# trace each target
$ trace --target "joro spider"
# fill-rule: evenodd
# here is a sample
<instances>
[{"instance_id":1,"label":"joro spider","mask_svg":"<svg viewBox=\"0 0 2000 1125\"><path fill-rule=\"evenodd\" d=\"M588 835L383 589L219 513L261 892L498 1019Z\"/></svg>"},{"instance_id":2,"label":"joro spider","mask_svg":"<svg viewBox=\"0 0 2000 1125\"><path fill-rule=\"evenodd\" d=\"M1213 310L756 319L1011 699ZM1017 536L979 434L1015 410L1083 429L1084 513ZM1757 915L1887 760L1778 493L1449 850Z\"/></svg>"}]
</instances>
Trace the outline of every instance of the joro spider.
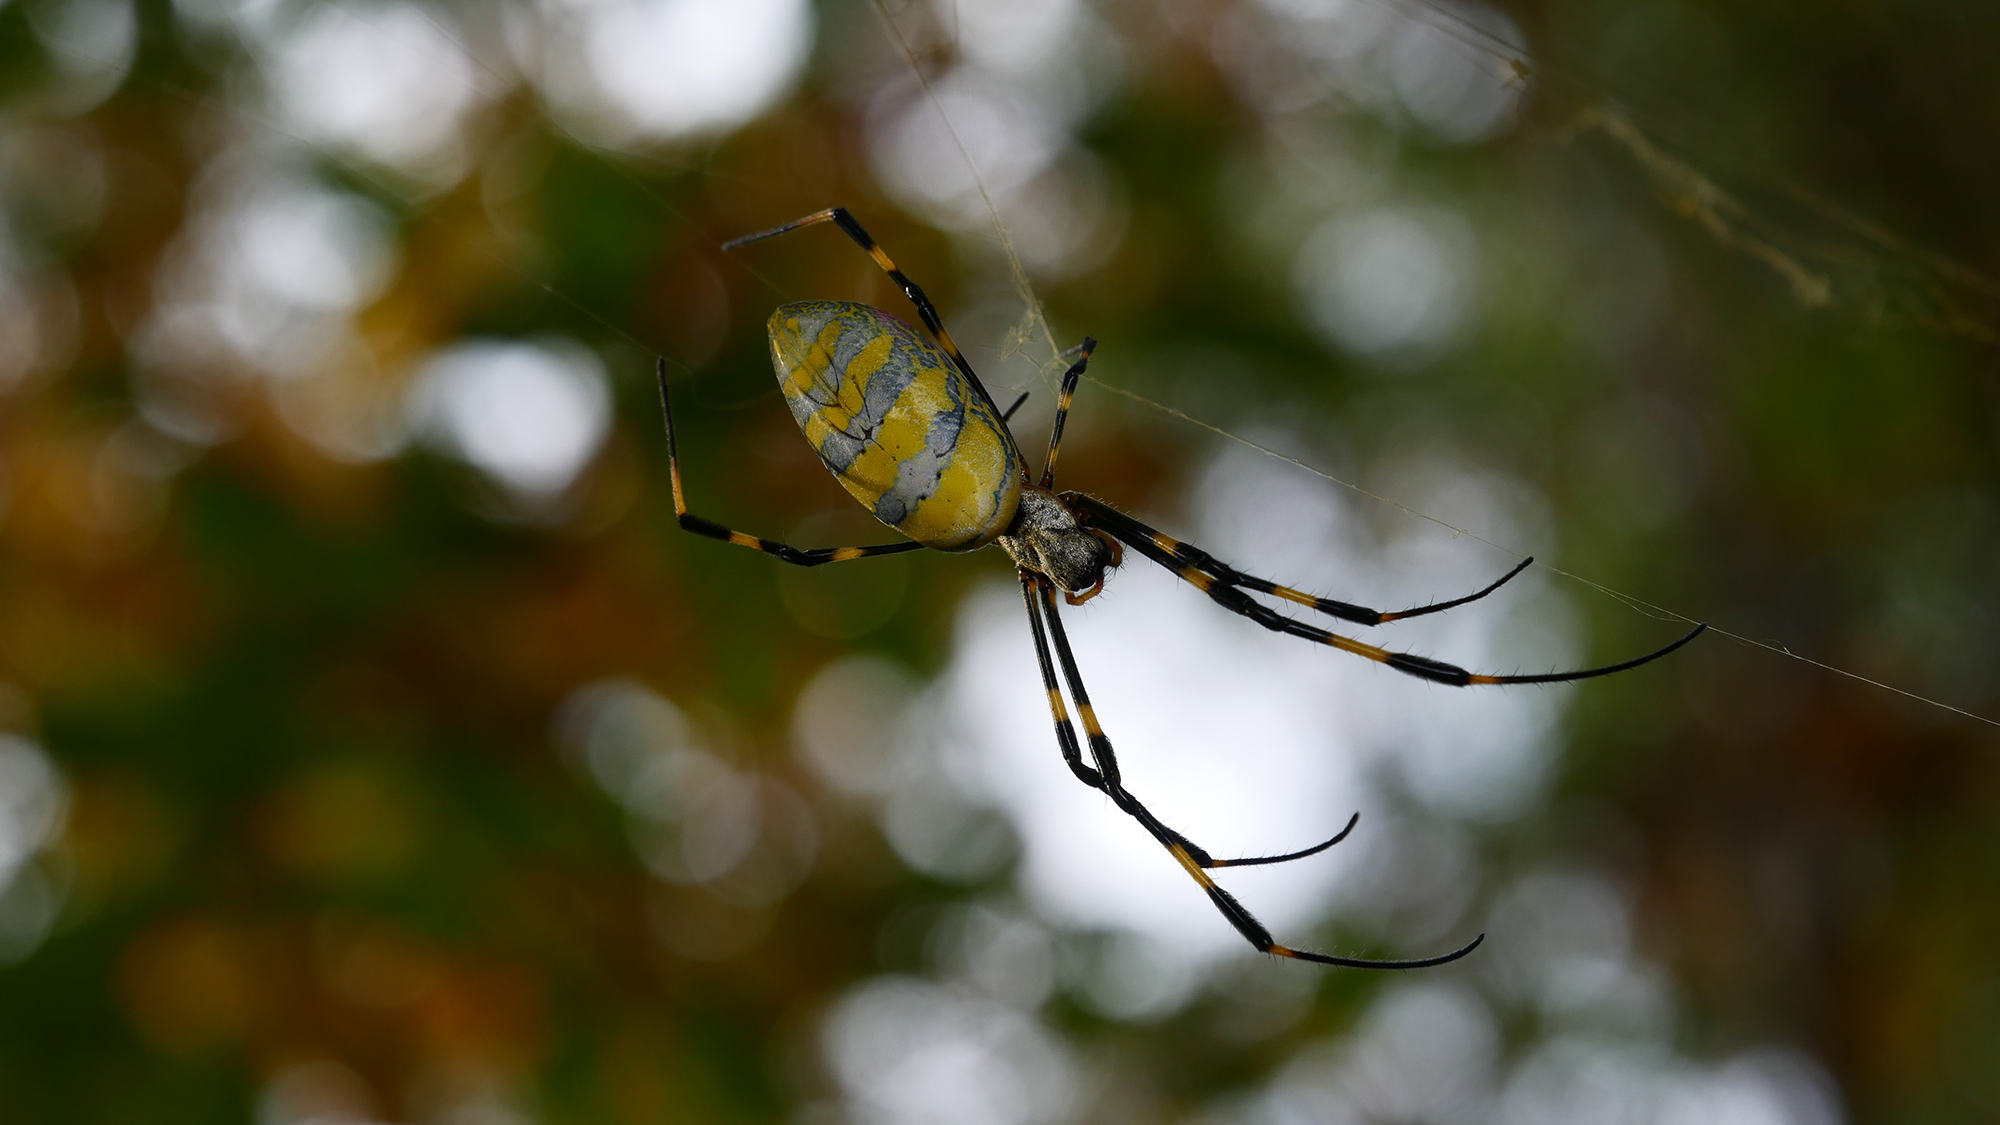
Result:
<instances>
[{"instance_id":1,"label":"joro spider","mask_svg":"<svg viewBox=\"0 0 2000 1125\"><path fill-rule=\"evenodd\" d=\"M1058 613L1055 593L1074 606L1095 596L1122 559L1122 544L1178 575L1221 606L1273 630L1377 661L1412 676L1452 686L1570 682L1625 671L1670 654L1704 631L1702 624L1660 650L1621 663L1577 671L1531 675L1485 675L1430 658L1389 651L1285 616L1248 595L1265 594L1344 621L1373 626L1447 610L1486 597L1528 567L1531 557L1473 594L1392 613L1322 598L1243 573L1190 544L1180 542L1083 493L1052 491L1066 414L1096 344L1090 337L1064 355L1075 357L1062 380L1045 466L1038 483L1030 483L1024 458L1005 424L1024 398L1001 413L947 332L933 304L844 209L837 207L724 243L724 251L830 221L866 252L912 302L935 344L887 312L855 302L807 301L778 307L766 323L776 375L794 418L828 469L855 499L910 541L870 546L802 549L728 528L688 512L684 498L663 359L658 370L677 522L687 531L764 552L804 567L928 548L957 554L996 544L1015 561L1061 754L1072 774L1136 820L1183 867L1236 930L1261 952L1328 965L1391 970L1423 968L1458 960L1480 945L1485 935L1440 956L1407 960L1370 960L1335 956L1278 945L1260 922L1208 874L1213 869L1283 863L1314 855L1345 839L1358 821L1357 812L1333 838L1281 855L1219 860L1159 819L1123 786L1113 745L1098 723ZM1091 762L1084 761L1051 659L1050 645L1087 736Z\"/></svg>"}]
</instances>

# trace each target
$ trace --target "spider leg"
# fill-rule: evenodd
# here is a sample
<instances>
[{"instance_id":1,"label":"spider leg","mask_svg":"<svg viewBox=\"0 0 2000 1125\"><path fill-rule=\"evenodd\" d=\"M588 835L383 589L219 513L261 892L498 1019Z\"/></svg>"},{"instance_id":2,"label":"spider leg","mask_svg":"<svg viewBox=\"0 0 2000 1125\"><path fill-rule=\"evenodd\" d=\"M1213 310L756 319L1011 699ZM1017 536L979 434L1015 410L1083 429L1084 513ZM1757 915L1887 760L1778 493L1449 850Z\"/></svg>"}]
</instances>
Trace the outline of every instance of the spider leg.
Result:
<instances>
[{"instance_id":1,"label":"spider leg","mask_svg":"<svg viewBox=\"0 0 2000 1125\"><path fill-rule=\"evenodd\" d=\"M1029 396L1029 391L1023 391L1001 416L1002 422L1009 422L1013 416L1027 400Z\"/></svg>"},{"instance_id":2,"label":"spider leg","mask_svg":"<svg viewBox=\"0 0 2000 1125\"><path fill-rule=\"evenodd\" d=\"M1216 603L1271 630L1306 639L1385 664L1406 674L1453 686L1573 682L1635 668L1672 653L1706 630L1702 623L1673 642L1653 652L1615 664L1573 671L1527 675L1493 675L1474 673L1455 665L1421 656L1395 652L1324 630L1286 616L1250 598L1239 588L1184 559L1157 541L1145 526L1091 498L1075 493L1064 493L1064 500L1085 510L1093 522L1208 595Z\"/></svg>"},{"instance_id":3,"label":"spider leg","mask_svg":"<svg viewBox=\"0 0 2000 1125\"><path fill-rule=\"evenodd\" d=\"M1068 767L1087 786L1107 793L1166 846L1180 845L1204 868L1274 864L1311 856L1345 839L1358 820L1358 813L1332 838L1302 850L1276 856L1215 861L1204 849L1163 824L1119 785L1120 776L1114 752L1100 730L1092 743L1093 758L1108 769L1112 788L1106 789L1105 773L1084 763L1056 677L1038 601L1037 579L1026 571L1019 572L1041 673L1055 722L1057 739ZM1089 709L1087 694L1079 699L1079 707ZM1086 713L1087 722L1095 724L1094 713ZM1066 634L1058 640L1068 652ZM1130 800L1132 808L1125 807L1123 800Z\"/></svg>"},{"instance_id":4,"label":"spider leg","mask_svg":"<svg viewBox=\"0 0 2000 1125\"><path fill-rule=\"evenodd\" d=\"M1051 582L1022 570L1021 578L1041 667L1065 759L1079 778L1108 795L1120 809L1135 819L1180 863L1234 928L1262 953L1335 966L1389 970L1417 969L1447 963L1467 955L1483 941L1483 934L1457 950L1435 957L1410 960L1376 960L1340 957L1277 945L1266 927L1208 874L1207 869L1223 866L1281 862L1317 853L1344 838L1353 827L1354 819L1333 839L1301 852L1244 861L1217 861L1178 832L1166 827L1123 787L1112 745L1097 721L1056 609ZM1043 633L1044 619L1072 698L1082 719L1097 770L1084 765L1049 659L1049 644Z\"/></svg>"},{"instance_id":5,"label":"spider leg","mask_svg":"<svg viewBox=\"0 0 2000 1125\"><path fill-rule=\"evenodd\" d=\"M1486 587L1463 597L1398 611L1385 612L1337 600L1316 596L1238 571L1202 549L1166 535L1125 514L1082 494L1064 494L1066 499L1089 510L1091 522L1130 542L1133 535L1147 539L1180 562L1201 569L1226 585L1271 595L1341 619L1365 625L1377 625L1445 611L1487 597L1527 568L1534 560L1529 556Z\"/></svg>"},{"instance_id":6,"label":"spider leg","mask_svg":"<svg viewBox=\"0 0 2000 1125\"><path fill-rule=\"evenodd\" d=\"M1240 858L1227 860L1213 860L1205 866L1210 868L1272 865L1309 857L1343 841L1352 831L1358 822L1359 815L1356 811L1342 829L1331 838L1305 849L1273 856Z\"/></svg>"},{"instance_id":7,"label":"spider leg","mask_svg":"<svg viewBox=\"0 0 2000 1125\"><path fill-rule=\"evenodd\" d=\"M1064 761L1074 775L1088 787L1101 791L1105 788L1102 773L1083 762L1073 726L1059 688L1038 606L1035 579L1026 571L1022 569L1019 573L1039 665L1054 720L1056 735Z\"/></svg>"},{"instance_id":8,"label":"spider leg","mask_svg":"<svg viewBox=\"0 0 2000 1125\"><path fill-rule=\"evenodd\" d=\"M807 567L872 556L891 554L920 549L925 545L914 541L868 546L803 549L728 528L688 512L684 499L664 358L658 364L657 372L669 449L670 477L677 520L682 529L710 538L761 551L791 564Z\"/></svg>"},{"instance_id":9,"label":"spider leg","mask_svg":"<svg viewBox=\"0 0 2000 1125\"><path fill-rule=\"evenodd\" d=\"M1061 384L1054 422L1052 427L1049 450L1040 483L1041 488L1047 489L1053 486L1057 459L1067 415L1077 383L1086 369L1097 342L1093 338L1086 336L1080 347L1080 356L1066 371Z\"/></svg>"},{"instance_id":10,"label":"spider leg","mask_svg":"<svg viewBox=\"0 0 2000 1125\"><path fill-rule=\"evenodd\" d=\"M936 307L921 288L898 268L875 241L844 207L832 207L782 225L724 242L721 249L726 252L753 243L825 222L832 222L865 252L896 284L915 307L921 320L937 342L963 374L969 379L996 416L1001 413L944 326Z\"/></svg>"}]
</instances>

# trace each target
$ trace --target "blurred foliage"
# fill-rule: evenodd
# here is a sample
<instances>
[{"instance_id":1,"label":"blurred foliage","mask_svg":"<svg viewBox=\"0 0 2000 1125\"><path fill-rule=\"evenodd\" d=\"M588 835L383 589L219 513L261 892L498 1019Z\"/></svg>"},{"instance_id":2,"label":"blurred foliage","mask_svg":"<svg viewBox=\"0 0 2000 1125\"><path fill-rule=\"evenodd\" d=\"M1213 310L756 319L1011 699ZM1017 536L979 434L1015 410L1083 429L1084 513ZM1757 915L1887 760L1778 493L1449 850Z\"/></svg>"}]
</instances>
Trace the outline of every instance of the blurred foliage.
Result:
<instances>
[{"instance_id":1,"label":"blurred foliage","mask_svg":"<svg viewBox=\"0 0 2000 1125\"><path fill-rule=\"evenodd\" d=\"M782 293L897 303L887 282L828 230L723 257L721 241L835 203L849 206L946 310L1006 305L991 234L945 234L876 182L863 134L908 67L865 4L821 4L813 62L795 90L741 129L672 143L585 144L520 88L468 115L465 173L429 181L330 145L298 144L244 91L258 71L241 38L159 0L139 3L132 71L100 96L48 29L64 3L0 6L0 178L9 237L0 325L0 719L44 748L67 782L67 822L34 867L62 899L47 936L0 975L0 1103L9 1122L282 1121L272 1076L362 1084L383 1120L656 1122L788 1119L830 1096L817 1023L842 990L876 972L925 970L911 920L1009 884L1005 866L969 885L914 870L791 754L792 702L815 671L858 645L934 674L949 657L960 596L1005 560L919 555L866 574L795 573L675 530L650 370L655 351L673 360L697 511L800 542L873 541L794 432L773 390L760 326ZM1265 50L1232 4L1137 0L1093 9L1118 46L1115 84L1078 126L1117 213L1096 260L1036 280L1058 330L1104 341L1094 374L1229 430L1312 430L1303 459L1373 485L1405 458L1438 457L1523 480L1545 497L1550 555L1609 587L1983 715L2000 715L1998 391L1985 271L2000 269L1994 7L1958 0L1915 6L1508 2L1536 60L1518 127L1460 144L1342 101L1272 112L1220 58ZM1576 693L1549 810L1478 834L1496 871L1579 857L1632 889L1639 947L1668 968L1684 1007L1675 1044L1699 1059L1780 1042L1819 1058L1858 1121L1991 1120L2000 1096L2000 765L1992 728L1751 646L1711 638L1665 665ZM398 250L393 277L350 318L370 360L333 376L399 393L413 363L457 338L581 339L608 370L614 425L574 482L537 508L432 440L358 457L305 433L289 391L218 352L201 401L206 437L142 411L147 326L224 156L275 144L301 177L369 200ZM823 832L812 873L765 916L653 878L634 851L624 811L559 751L554 716L577 688L611 677L650 684L731 744L726 758L803 794ZM1453 347L1405 365L1342 353L1299 308L1291 256L1371 160L1480 231L1489 315ZM1046 1015L1132 1102L1090 1110L1091 1119L1168 1120L1210 1111L1269 1077L1300 1043L1351 1029L1383 981L1343 971L1314 978L1302 1013L1268 1033L1230 1033L1213 994L1160 1023L1108 1019L1065 993ZM1087 384L1064 459L1067 480L1132 508L1172 513L1220 438ZM1652 644L1660 625L1582 587L1567 588L1597 657ZM1005 400L1035 374L997 354L1017 307L956 330ZM762 929L723 956L689 957L661 939L662 916ZM1678 163L1662 165L1585 119L1614 110ZM917 41L927 68L952 62L943 32ZM1799 199L1852 207L1892 239ZM1799 272L1830 279L1822 299L1802 301Z\"/></svg>"}]
</instances>

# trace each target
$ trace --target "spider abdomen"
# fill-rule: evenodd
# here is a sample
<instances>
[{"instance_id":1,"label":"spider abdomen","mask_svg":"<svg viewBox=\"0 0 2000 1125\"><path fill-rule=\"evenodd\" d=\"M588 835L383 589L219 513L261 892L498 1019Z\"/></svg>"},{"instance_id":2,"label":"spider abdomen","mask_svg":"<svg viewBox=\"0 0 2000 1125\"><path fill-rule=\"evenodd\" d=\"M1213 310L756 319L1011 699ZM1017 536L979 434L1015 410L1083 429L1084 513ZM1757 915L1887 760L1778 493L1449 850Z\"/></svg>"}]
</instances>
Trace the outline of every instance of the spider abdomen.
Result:
<instances>
[{"instance_id":1,"label":"spider abdomen","mask_svg":"<svg viewBox=\"0 0 2000 1125\"><path fill-rule=\"evenodd\" d=\"M1021 499L1021 455L993 406L941 349L889 313L856 302L812 301L784 305L767 322L775 372L794 419L824 464L849 493L885 523L924 545L944 551L966 551L987 545L1009 527Z\"/></svg>"}]
</instances>

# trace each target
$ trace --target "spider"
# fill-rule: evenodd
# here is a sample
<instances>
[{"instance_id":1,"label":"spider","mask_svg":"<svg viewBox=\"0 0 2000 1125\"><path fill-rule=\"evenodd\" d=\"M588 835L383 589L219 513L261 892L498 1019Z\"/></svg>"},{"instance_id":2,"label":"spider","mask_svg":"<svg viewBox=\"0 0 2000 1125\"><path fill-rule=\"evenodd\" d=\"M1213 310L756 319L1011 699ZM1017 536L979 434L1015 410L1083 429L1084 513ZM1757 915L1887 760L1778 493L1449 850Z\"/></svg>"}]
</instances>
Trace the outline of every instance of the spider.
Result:
<instances>
[{"instance_id":1,"label":"spider","mask_svg":"<svg viewBox=\"0 0 2000 1125\"><path fill-rule=\"evenodd\" d=\"M911 301L935 344L886 311L854 302L812 301L781 305L766 323L777 380L798 425L835 478L882 522L908 536L908 541L870 546L802 549L728 528L690 513L685 504L663 358L658 367L676 518L686 531L761 551L802 567L929 548L957 554L996 544L1015 561L1060 751L1072 774L1134 819L1184 868L1233 927L1260 952L1324 965L1397 970L1443 965L1471 953L1485 934L1442 956L1372 961L1280 946L1261 923L1208 873L1214 869L1283 863L1314 856L1346 838L1359 819L1357 812L1337 834L1313 846L1279 855L1220 860L1162 821L1123 785L1115 750L1095 715L1057 610L1056 591L1073 606L1097 595L1127 546L1186 581L1223 607L1270 629L1382 663L1402 673L1451 686L1571 682L1632 669L1678 650L1707 628L1703 624L1653 653L1611 665L1575 671L1532 675L1481 675L1445 662L1370 645L1279 613L1249 594L1271 596L1341 620L1373 626L1447 610L1488 596L1533 563L1529 557L1474 594L1390 613L1308 594L1234 569L1198 547L1173 539L1088 494L1052 491L1058 455L1071 398L1097 344L1089 336L1068 353L1043 472L1034 484L1006 423L1027 395L1001 412L952 340L932 302L844 208L836 207L724 243L725 251L830 221L865 251ZM1056 676L1057 663L1085 732L1091 759L1086 763Z\"/></svg>"}]
</instances>

